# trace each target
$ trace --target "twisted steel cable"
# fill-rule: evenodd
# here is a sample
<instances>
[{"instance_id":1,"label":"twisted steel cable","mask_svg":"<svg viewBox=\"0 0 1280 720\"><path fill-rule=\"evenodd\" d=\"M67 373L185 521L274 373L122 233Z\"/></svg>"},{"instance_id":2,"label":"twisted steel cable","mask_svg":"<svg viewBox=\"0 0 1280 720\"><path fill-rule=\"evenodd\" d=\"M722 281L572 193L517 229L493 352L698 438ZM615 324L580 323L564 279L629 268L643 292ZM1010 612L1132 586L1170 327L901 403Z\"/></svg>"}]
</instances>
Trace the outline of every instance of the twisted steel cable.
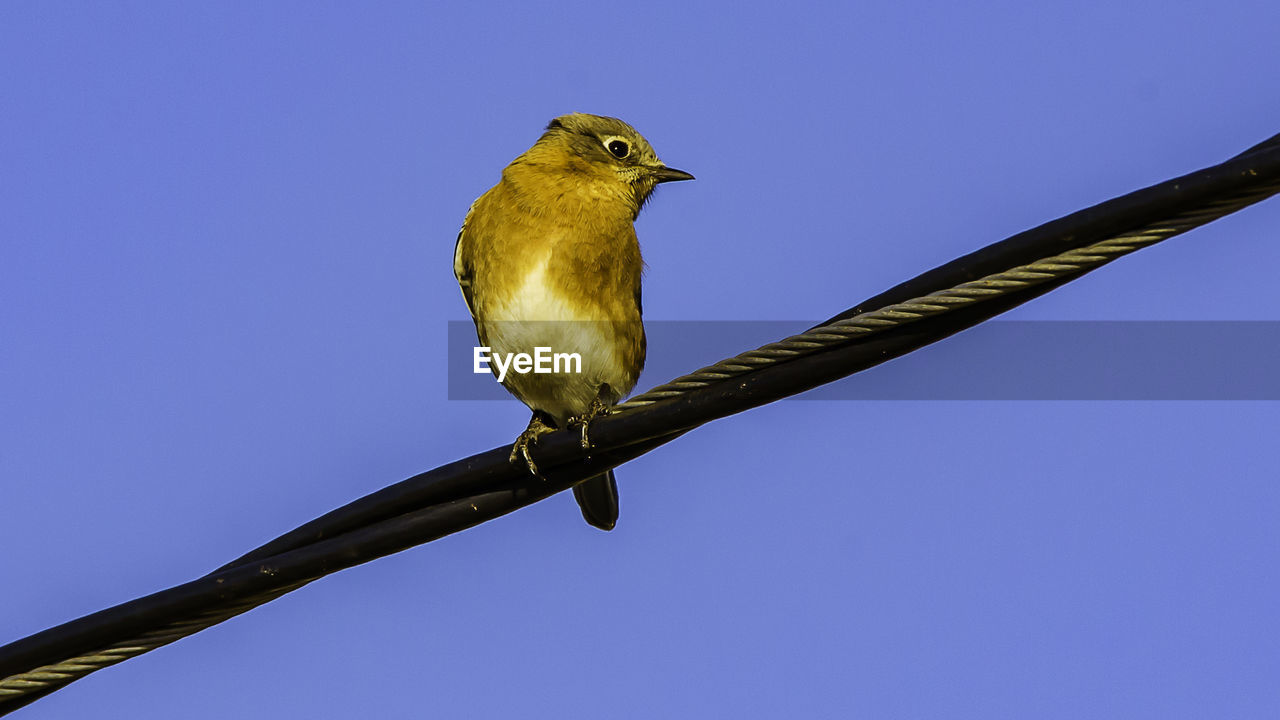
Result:
<instances>
[{"instance_id":1,"label":"twisted steel cable","mask_svg":"<svg viewBox=\"0 0 1280 720\"><path fill-rule=\"evenodd\" d=\"M721 361L651 389L617 406L618 413L641 407L772 365L826 349L875 333L1047 282L1057 278L1098 268L1118 258L1188 231L1280 192L1280 181L1239 196L1218 201L1158 223L1087 246L1065 252L919 297L816 327L804 332Z\"/></svg>"},{"instance_id":2,"label":"twisted steel cable","mask_svg":"<svg viewBox=\"0 0 1280 720\"><path fill-rule=\"evenodd\" d=\"M307 583L300 583L284 589L273 591L215 611L206 612L184 621L173 623L103 649L0 679L0 714L5 714L56 690L93 672L119 663L176 641L248 611Z\"/></svg>"},{"instance_id":3,"label":"twisted steel cable","mask_svg":"<svg viewBox=\"0 0 1280 720\"><path fill-rule=\"evenodd\" d=\"M593 424L593 438L602 449L586 462L569 453L576 440L548 436L546 476L539 484L509 480L517 475L504 460L508 448L498 448L430 471L351 503L295 530L200 579L68 623L0 647L0 715L7 714L87 674L173 642L281 596L324 575L470 527L536 501L641 454L702 423L806 389L795 381L727 407L707 401L697 414L685 407L658 413L730 379L739 391L747 377L757 378L795 362L796 373L806 373L805 363L817 356L905 326L967 315L950 327L935 328L888 351L879 348L875 360L840 367L843 376L947 336L1127 254L1209 222L1280 192L1280 136L1276 136L1216 167L1126 195L1026 232L925 274L867 302L884 304L864 313L859 306L811 330L715 364L644 393L620 406L614 417L605 418L604 443ZM1163 219L1105 232L1140 210L1140 216ZM1007 268L955 283L955 276L992 265ZM611 428L637 429L624 442ZM808 387L833 379L830 367ZM1065 245L1068 249L1044 255L1028 255ZM682 422L646 428L674 417ZM1265 165L1240 162L1265 156ZM914 294L929 285L943 289ZM975 315L969 309L992 307ZM1196 193L1184 194L1199 181Z\"/></svg>"}]
</instances>

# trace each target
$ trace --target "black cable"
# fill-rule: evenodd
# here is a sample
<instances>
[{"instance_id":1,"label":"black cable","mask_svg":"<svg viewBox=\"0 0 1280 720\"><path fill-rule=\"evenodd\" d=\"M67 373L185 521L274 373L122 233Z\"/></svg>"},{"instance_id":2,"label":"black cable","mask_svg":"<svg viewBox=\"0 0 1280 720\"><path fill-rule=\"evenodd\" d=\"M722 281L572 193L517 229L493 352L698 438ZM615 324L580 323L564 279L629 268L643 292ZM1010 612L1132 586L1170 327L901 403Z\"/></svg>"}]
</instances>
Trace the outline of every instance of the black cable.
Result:
<instances>
[{"instance_id":1,"label":"black cable","mask_svg":"<svg viewBox=\"0 0 1280 720\"><path fill-rule=\"evenodd\" d=\"M592 424L593 456L584 462L575 434L561 432L542 437L535 454L546 479L529 478L522 466L507 463L508 447L492 449L421 474L353 502L272 541L204 577L61 625L0 647L0 689L5 678L127 643L176 623L191 623L192 632L215 623L325 575L462 530L532 503L648 451L705 422L756 407L857 372L954 334L1085 274L1083 270L989 300L859 338L641 407L598 419ZM928 272L835 316L830 322L923 295L1163 221L1191 209L1228 201L1238 203L1219 214L1227 214L1280 188L1280 134L1219 165L1114 199L1014 236ZM0 695L0 714L8 713L81 676L72 672L66 681L12 696Z\"/></svg>"},{"instance_id":2,"label":"black cable","mask_svg":"<svg viewBox=\"0 0 1280 720\"><path fill-rule=\"evenodd\" d=\"M1198 207L1220 198L1247 191L1251 187L1264 187L1274 177L1277 152L1280 148L1280 133L1216 165L1097 204L1015 235L935 268L868 299L822 323L826 324L850 317L870 309L905 301L943 287L949 287L1053 254L1160 221L1188 208Z\"/></svg>"}]
</instances>

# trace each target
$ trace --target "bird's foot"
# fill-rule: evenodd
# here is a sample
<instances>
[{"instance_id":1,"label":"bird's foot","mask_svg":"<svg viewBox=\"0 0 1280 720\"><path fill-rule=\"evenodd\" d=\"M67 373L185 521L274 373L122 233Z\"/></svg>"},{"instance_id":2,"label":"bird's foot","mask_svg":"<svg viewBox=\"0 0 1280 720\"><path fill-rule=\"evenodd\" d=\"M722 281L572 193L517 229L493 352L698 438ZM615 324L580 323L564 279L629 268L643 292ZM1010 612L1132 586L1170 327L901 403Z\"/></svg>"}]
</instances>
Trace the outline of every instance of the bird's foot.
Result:
<instances>
[{"instance_id":1,"label":"bird's foot","mask_svg":"<svg viewBox=\"0 0 1280 720\"><path fill-rule=\"evenodd\" d=\"M530 447L537 444L539 438L547 433L554 432L555 428L546 424L539 413L535 412L532 417L526 429L522 432L513 445L509 458L509 463L514 463L523 458L532 476L540 476L537 467L530 454Z\"/></svg>"},{"instance_id":2,"label":"bird's foot","mask_svg":"<svg viewBox=\"0 0 1280 720\"><path fill-rule=\"evenodd\" d=\"M593 401L589 409L581 415L569 418L567 425L581 425L581 447L587 452L592 449L588 432L590 423L597 417L609 415L613 409L599 395Z\"/></svg>"}]
</instances>

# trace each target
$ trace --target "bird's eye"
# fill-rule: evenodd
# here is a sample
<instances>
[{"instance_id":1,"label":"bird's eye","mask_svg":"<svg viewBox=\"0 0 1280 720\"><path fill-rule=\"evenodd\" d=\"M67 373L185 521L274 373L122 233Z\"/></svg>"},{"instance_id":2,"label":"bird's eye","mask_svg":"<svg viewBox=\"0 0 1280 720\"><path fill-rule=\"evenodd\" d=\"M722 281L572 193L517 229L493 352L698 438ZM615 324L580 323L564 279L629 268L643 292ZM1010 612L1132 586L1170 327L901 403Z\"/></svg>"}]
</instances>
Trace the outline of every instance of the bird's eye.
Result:
<instances>
[{"instance_id":1,"label":"bird's eye","mask_svg":"<svg viewBox=\"0 0 1280 720\"><path fill-rule=\"evenodd\" d=\"M624 140L616 138L610 138L605 140L605 146L609 153L618 159L625 159L630 153L631 149L629 144Z\"/></svg>"}]
</instances>

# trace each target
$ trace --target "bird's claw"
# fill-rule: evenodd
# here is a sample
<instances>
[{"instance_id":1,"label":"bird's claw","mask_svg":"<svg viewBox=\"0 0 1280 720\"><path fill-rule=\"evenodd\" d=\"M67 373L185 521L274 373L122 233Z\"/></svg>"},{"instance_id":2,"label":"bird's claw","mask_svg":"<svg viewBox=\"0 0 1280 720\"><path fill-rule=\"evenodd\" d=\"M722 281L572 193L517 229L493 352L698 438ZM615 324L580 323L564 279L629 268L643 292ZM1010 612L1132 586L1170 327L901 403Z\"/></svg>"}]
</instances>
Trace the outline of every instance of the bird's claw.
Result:
<instances>
[{"instance_id":1,"label":"bird's claw","mask_svg":"<svg viewBox=\"0 0 1280 720\"><path fill-rule=\"evenodd\" d=\"M537 467L530 453L530 446L536 445L541 436L554 431L554 428L547 425L535 414L526 429L522 432L513 445L508 461L514 463L521 459L525 461L531 475L540 476Z\"/></svg>"},{"instance_id":2,"label":"bird's claw","mask_svg":"<svg viewBox=\"0 0 1280 720\"><path fill-rule=\"evenodd\" d=\"M567 425L580 425L581 429L581 446L585 452L592 449L588 434L589 424L597 417L611 414L611 407L607 404L598 396L592 403L588 411L579 416L572 417L568 421Z\"/></svg>"}]
</instances>

